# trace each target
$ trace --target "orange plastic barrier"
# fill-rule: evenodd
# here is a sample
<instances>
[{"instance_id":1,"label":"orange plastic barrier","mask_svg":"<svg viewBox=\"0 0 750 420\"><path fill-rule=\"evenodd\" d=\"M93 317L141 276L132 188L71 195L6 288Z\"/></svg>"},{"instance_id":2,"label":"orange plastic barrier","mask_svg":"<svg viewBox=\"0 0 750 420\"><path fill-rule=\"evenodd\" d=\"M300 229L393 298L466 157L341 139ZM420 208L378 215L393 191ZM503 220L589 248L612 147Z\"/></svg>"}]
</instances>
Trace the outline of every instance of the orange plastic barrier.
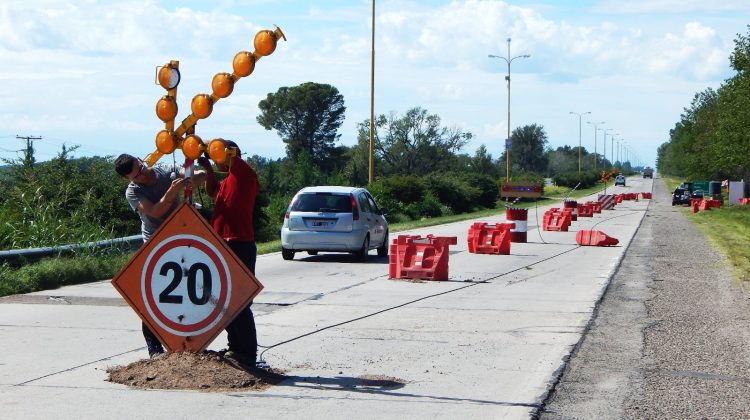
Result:
<instances>
[{"instance_id":1,"label":"orange plastic barrier","mask_svg":"<svg viewBox=\"0 0 750 420\"><path fill-rule=\"evenodd\" d=\"M389 261L389 278L398 279L421 279L442 281L448 279L448 264L449 256L448 245L457 245L457 237L436 237L428 234L424 239L419 235L400 235L393 240L390 248Z\"/></svg>"},{"instance_id":2,"label":"orange plastic barrier","mask_svg":"<svg viewBox=\"0 0 750 420\"><path fill-rule=\"evenodd\" d=\"M622 203L623 199L624 199L624 195L622 194L618 194L616 195L615 196L615 204L619 204Z\"/></svg>"},{"instance_id":3,"label":"orange plastic barrier","mask_svg":"<svg viewBox=\"0 0 750 420\"><path fill-rule=\"evenodd\" d=\"M591 205L593 213L601 213L602 209L602 203L599 201L590 201L585 204Z\"/></svg>"},{"instance_id":4,"label":"orange plastic barrier","mask_svg":"<svg viewBox=\"0 0 750 420\"><path fill-rule=\"evenodd\" d=\"M618 239L609 236L603 232L595 230L582 230L576 233L576 240L579 245L586 246L609 246L616 245L619 243Z\"/></svg>"},{"instance_id":5,"label":"orange plastic barrier","mask_svg":"<svg viewBox=\"0 0 750 420\"><path fill-rule=\"evenodd\" d=\"M502 223L491 225L486 222L475 222L470 226L467 237L469 253L488 254L509 255L511 246L511 229L515 228L515 223Z\"/></svg>"},{"instance_id":6,"label":"orange plastic barrier","mask_svg":"<svg viewBox=\"0 0 750 420\"><path fill-rule=\"evenodd\" d=\"M564 209L561 213L556 207L546 211L543 217L543 231L568 231L568 227L571 225L572 217L571 219L572 209L568 208Z\"/></svg>"},{"instance_id":7,"label":"orange plastic barrier","mask_svg":"<svg viewBox=\"0 0 750 420\"><path fill-rule=\"evenodd\" d=\"M590 201L586 203L577 205L578 216L581 217L593 217L593 212L594 214L593 207Z\"/></svg>"},{"instance_id":8,"label":"orange plastic barrier","mask_svg":"<svg viewBox=\"0 0 750 420\"><path fill-rule=\"evenodd\" d=\"M709 210L710 210L711 207L709 203L709 200L701 200L699 203L699 209L704 211Z\"/></svg>"}]
</instances>

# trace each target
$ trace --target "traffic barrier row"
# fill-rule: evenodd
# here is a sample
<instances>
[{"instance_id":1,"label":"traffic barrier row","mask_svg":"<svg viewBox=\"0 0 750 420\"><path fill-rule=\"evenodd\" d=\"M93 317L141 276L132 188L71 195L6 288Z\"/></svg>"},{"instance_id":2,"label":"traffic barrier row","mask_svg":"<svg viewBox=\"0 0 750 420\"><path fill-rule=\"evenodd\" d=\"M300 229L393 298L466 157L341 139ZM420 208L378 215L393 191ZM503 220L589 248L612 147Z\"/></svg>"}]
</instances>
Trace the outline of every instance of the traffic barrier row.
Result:
<instances>
[{"instance_id":1,"label":"traffic barrier row","mask_svg":"<svg viewBox=\"0 0 750 420\"><path fill-rule=\"evenodd\" d=\"M691 208L693 213L697 213L700 210L706 211L712 208L720 208L722 204L721 200L711 199L695 198L691 198L690 202Z\"/></svg>"},{"instance_id":2,"label":"traffic barrier row","mask_svg":"<svg viewBox=\"0 0 750 420\"><path fill-rule=\"evenodd\" d=\"M423 238L419 235L400 235L391 242L389 257L389 279L418 279L444 281L448 279L449 255L448 246L457 244L457 237L437 237L430 234Z\"/></svg>"},{"instance_id":3,"label":"traffic barrier row","mask_svg":"<svg viewBox=\"0 0 750 420\"><path fill-rule=\"evenodd\" d=\"M641 192L641 195L643 199L651 199L652 197L652 193L650 192Z\"/></svg>"},{"instance_id":4,"label":"traffic barrier row","mask_svg":"<svg viewBox=\"0 0 750 420\"><path fill-rule=\"evenodd\" d=\"M511 247L511 229L515 228L515 223L500 223L492 225L485 222L475 222L470 227L467 237L468 245L468 249L470 253L483 254L509 255Z\"/></svg>"}]
</instances>

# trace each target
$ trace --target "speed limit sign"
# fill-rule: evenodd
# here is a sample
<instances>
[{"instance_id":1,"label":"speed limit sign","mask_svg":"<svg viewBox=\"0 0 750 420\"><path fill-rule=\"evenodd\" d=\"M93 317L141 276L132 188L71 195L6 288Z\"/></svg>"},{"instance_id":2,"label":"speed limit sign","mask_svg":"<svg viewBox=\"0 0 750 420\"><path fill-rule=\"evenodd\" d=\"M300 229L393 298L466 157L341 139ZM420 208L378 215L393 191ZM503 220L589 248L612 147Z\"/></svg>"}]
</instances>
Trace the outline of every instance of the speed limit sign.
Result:
<instances>
[{"instance_id":1,"label":"speed limit sign","mask_svg":"<svg viewBox=\"0 0 750 420\"><path fill-rule=\"evenodd\" d=\"M245 308L263 287L225 243L190 205L183 205L172 215L111 282L115 287L160 340L170 351L203 350L240 311Z\"/></svg>"}]
</instances>

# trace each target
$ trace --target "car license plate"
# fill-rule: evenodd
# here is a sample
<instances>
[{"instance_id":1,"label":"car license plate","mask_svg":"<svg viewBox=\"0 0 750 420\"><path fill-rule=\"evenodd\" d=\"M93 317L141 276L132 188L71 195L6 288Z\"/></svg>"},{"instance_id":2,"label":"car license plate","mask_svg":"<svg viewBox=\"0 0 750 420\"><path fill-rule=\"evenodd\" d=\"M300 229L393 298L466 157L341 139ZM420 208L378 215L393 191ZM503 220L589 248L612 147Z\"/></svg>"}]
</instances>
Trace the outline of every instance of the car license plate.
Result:
<instances>
[{"instance_id":1,"label":"car license plate","mask_svg":"<svg viewBox=\"0 0 750 420\"><path fill-rule=\"evenodd\" d=\"M315 220L311 222L311 226L314 227L328 227L332 225L332 222L327 220Z\"/></svg>"}]
</instances>

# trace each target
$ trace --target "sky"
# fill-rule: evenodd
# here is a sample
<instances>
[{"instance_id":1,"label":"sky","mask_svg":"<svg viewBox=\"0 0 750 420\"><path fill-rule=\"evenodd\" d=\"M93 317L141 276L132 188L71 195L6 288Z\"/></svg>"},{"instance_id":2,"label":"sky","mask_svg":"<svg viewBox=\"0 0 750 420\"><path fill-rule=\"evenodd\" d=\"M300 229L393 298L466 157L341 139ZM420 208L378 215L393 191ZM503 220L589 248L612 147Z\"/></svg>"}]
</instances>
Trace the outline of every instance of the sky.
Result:
<instances>
[{"instance_id":1,"label":"sky","mask_svg":"<svg viewBox=\"0 0 750 420\"><path fill-rule=\"evenodd\" d=\"M718 87L735 74L728 62L738 34L748 34L750 3L746 0L581 0L577 1L423 0L376 0L375 5L375 113L400 116L417 105L440 117L444 126L472 133L474 138L461 151L472 155L481 144L497 159L502 153L508 128L507 57L511 58L510 127L541 124L552 148L579 145L602 154L606 135L607 158L612 159L612 144L635 164L654 166L657 146L669 140L669 133L697 92ZM196 133L207 141L216 137L235 140L246 154L277 158L285 156L285 145L275 131L267 131L257 123L258 102L277 89L311 82L331 84L343 95L346 107L345 120L339 131L341 145L355 145L358 124L370 118L371 0L227 0L205 1L132 0L3 0L0 11L0 158L19 159L27 136L42 137L34 142L38 162L54 158L64 147L78 146L72 156L116 156L123 152L143 157L155 150L154 135L165 127L155 114L155 104L166 91L154 82L155 69L171 60L178 60L182 77L177 93L178 123L190 114L190 101L196 94L210 93L213 74L232 71L232 58L239 51L252 51L255 32L280 26L288 41L279 41L275 53L258 61L252 75L238 80L231 95L215 103L212 115L196 124ZM175 160L185 159L177 150Z\"/></svg>"}]
</instances>

